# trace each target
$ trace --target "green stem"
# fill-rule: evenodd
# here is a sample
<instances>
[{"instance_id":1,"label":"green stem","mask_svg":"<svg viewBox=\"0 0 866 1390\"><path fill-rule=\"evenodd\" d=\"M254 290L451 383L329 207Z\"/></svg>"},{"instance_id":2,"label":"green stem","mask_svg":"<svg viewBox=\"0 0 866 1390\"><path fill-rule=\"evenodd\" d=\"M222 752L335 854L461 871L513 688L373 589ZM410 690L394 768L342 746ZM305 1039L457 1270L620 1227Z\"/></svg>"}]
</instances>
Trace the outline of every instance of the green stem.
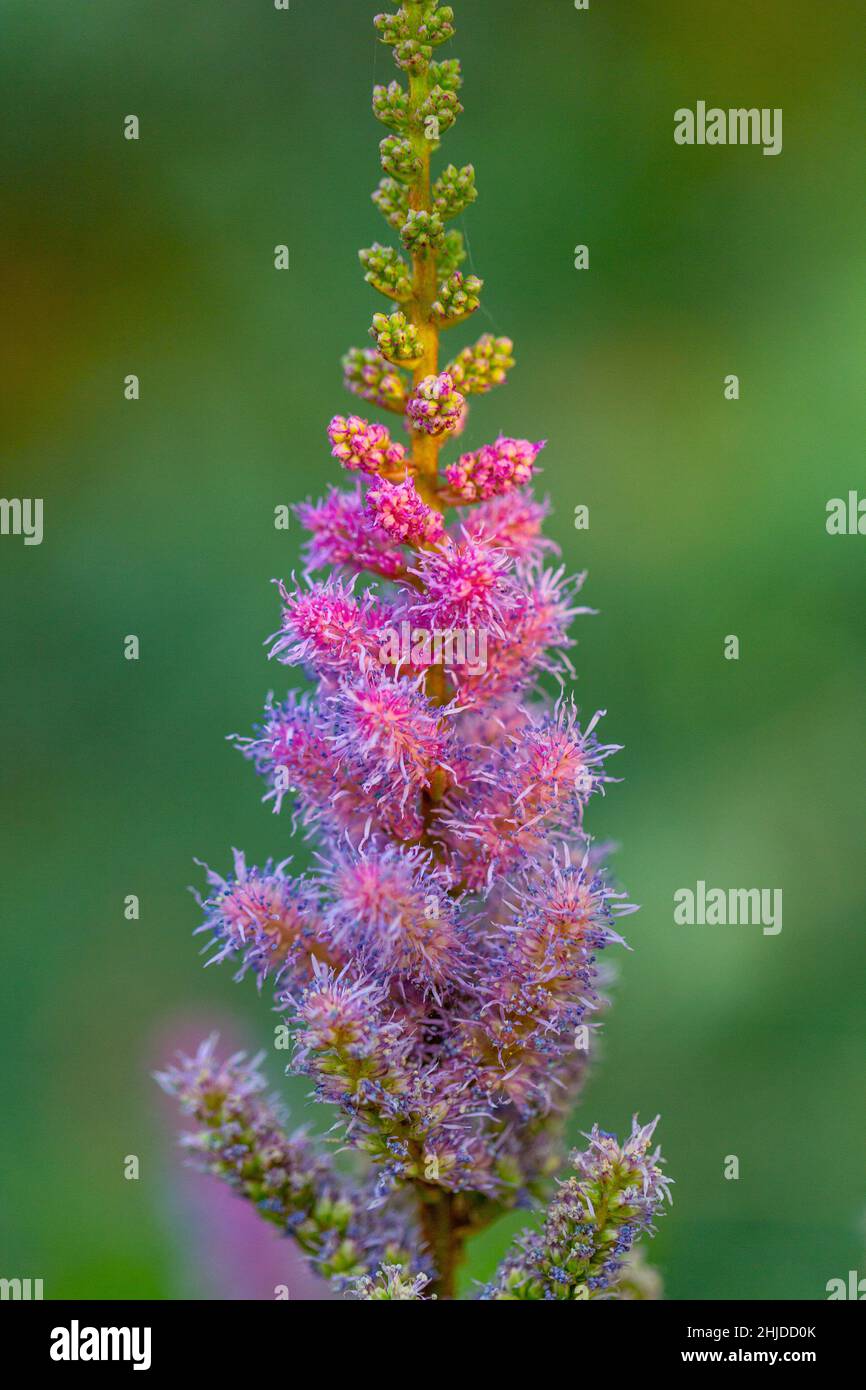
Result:
<instances>
[{"instance_id":1,"label":"green stem","mask_svg":"<svg viewBox=\"0 0 866 1390\"><path fill-rule=\"evenodd\" d=\"M432 248L425 254L413 254L413 298L408 308L410 317L417 330L423 346L423 355L414 372L415 386L427 376L439 374L439 327L432 318L432 305L436 299L438 284L438 256ZM431 180L431 142L415 118L430 92L429 74L425 71L409 75L409 114L411 138L414 152L420 163L420 170L409 190L409 208L418 211L430 211L432 207ZM414 430L412 437L412 457L417 490L427 505L441 513L445 509L439 497L439 454L442 444L442 438ZM446 704L449 693L444 667L439 665L429 668L426 685L427 695L436 704ZM421 0L406 0L406 8L413 34L417 33L423 11ZM434 774L431 792L434 800L439 799L444 788L444 778Z\"/></svg>"}]
</instances>

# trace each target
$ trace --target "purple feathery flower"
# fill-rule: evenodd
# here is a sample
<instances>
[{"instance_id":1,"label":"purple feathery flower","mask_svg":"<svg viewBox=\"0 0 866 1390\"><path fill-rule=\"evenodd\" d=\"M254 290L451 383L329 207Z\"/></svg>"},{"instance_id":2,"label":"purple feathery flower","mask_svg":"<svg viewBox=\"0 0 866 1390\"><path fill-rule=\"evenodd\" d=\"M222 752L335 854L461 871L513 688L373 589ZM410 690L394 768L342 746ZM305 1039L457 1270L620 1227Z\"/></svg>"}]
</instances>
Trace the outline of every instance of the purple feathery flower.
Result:
<instances>
[{"instance_id":1,"label":"purple feathery flower","mask_svg":"<svg viewBox=\"0 0 866 1390\"><path fill-rule=\"evenodd\" d=\"M447 770L452 737L444 711L433 706L423 691L419 680L393 680L368 668L355 678L344 678L335 694L329 697L335 720L335 731L331 738L332 761L335 768L360 783L365 791L375 790L383 800L396 798L404 807L410 794L429 788L434 772L439 768Z\"/></svg>"},{"instance_id":2,"label":"purple feathery flower","mask_svg":"<svg viewBox=\"0 0 866 1390\"><path fill-rule=\"evenodd\" d=\"M406 554L394 548L392 537L372 522L359 486L352 492L343 492L331 487L328 496L316 503L302 503L295 507L296 514L311 536L304 549L304 571L310 573L331 566L348 567L354 572L367 571L392 579L406 572Z\"/></svg>"},{"instance_id":3,"label":"purple feathery flower","mask_svg":"<svg viewBox=\"0 0 866 1390\"><path fill-rule=\"evenodd\" d=\"M269 654L288 666L302 664L312 673L333 678L357 671L366 657L374 657L381 647L380 630L393 621L390 611L375 600L369 590L355 597L355 577L347 584L334 577L289 591L281 580L278 586L283 605L281 630L270 639L273 644Z\"/></svg>"},{"instance_id":4,"label":"purple feathery flower","mask_svg":"<svg viewBox=\"0 0 866 1390\"><path fill-rule=\"evenodd\" d=\"M247 866L244 853L234 850L234 873L225 879L213 870L206 869L207 880L213 891L205 901L198 897L206 918L197 931L212 934L208 949L217 948L208 965L232 958L240 961L237 980L251 969L260 985L268 975L283 976L288 969L302 978L310 975L313 954L323 961L332 958L322 936L323 924L319 908L319 893L315 882L304 877L290 878L284 872L291 859L275 865L269 860L260 868Z\"/></svg>"},{"instance_id":5,"label":"purple feathery flower","mask_svg":"<svg viewBox=\"0 0 866 1390\"><path fill-rule=\"evenodd\" d=\"M421 595L407 604L409 616L427 622L433 629L486 629L505 636L507 619L519 604L520 592L514 578L513 563L505 552L483 539L464 538L423 553L409 572L420 581Z\"/></svg>"},{"instance_id":6,"label":"purple feathery flower","mask_svg":"<svg viewBox=\"0 0 866 1390\"><path fill-rule=\"evenodd\" d=\"M451 884L447 871L437 863L431 851L372 841L360 852L345 847L335 848L323 864L318 883L325 893L324 920L327 937L341 957L368 961L370 968L387 980L406 980L435 993L441 982L456 979L463 968L460 906L450 893Z\"/></svg>"},{"instance_id":7,"label":"purple feathery flower","mask_svg":"<svg viewBox=\"0 0 866 1390\"><path fill-rule=\"evenodd\" d=\"M271 696L266 707L264 722L256 729L254 738L234 738L243 755L252 761L258 774L263 777L268 788L264 799L274 801L274 811L279 812L287 791L296 793L302 819L307 823L330 806L334 791L334 780L330 748L318 711L309 693L290 692L284 702L275 705Z\"/></svg>"}]
</instances>

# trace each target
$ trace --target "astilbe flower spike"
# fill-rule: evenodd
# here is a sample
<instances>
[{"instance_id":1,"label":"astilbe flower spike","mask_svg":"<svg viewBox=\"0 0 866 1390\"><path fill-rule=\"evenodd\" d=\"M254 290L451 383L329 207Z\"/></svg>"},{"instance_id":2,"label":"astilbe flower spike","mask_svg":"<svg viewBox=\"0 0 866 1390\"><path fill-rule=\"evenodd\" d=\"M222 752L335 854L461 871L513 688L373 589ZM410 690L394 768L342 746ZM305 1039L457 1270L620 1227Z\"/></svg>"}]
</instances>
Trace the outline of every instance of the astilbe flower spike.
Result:
<instances>
[{"instance_id":1,"label":"astilbe flower spike","mask_svg":"<svg viewBox=\"0 0 866 1390\"><path fill-rule=\"evenodd\" d=\"M431 157L462 111L460 62L437 55L454 31L452 9L433 0L406 0L374 21L381 42L392 50L399 77L374 89L373 114L388 130L379 147L382 175L372 199L397 240L361 251L365 280L391 307L372 316L373 346L351 348L343 360L344 384L361 401L403 420L405 442L366 414L334 415L327 429L332 454L353 482L295 510L307 532L301 580L277 581L281 612L269 655L312 684L268 699L262 724L236 743L264 782L264 800L317 846L305 873L285 857L252 867L238 850L226 877L209 868L199 931L208 934L208 963L226 962L271 989L294 1042L291 1069L310 1078L356 1166L339 1173L309 1135L286 1136L282 1111L266 1095L258 1059L219 1058L213 1039L158 1077L195 1122L183 1144L200 1166L222 1178L301 1248L340 1294L366 1301L454 1299L466 1240L511 1208L548 1206L537 1227L517 1240L481 1300L573 1300L657 1298L658 1279L640 1252L668 1190L649 1126L634 1125L623 1145L596 1127L551 1199L569 1114L579 1097L612 975L605 958L625 945L618 925L634 908L616 887L586 828L587 808L614 780L607 768L618 747L599 738L600 711L585 719L564 689L573 672L571 624L592 611L577 601L585 577L548 563L557 548L541 531L549 505L530 492L542 442L506 437L460 452L471 400L504 383L515 362L512 340L487 333L443 360L439 340L478 310L483 281L459 269L467 253L453 221L476 199L474 167L449 164L433 179Z\"/></svg>"}]
</instances>

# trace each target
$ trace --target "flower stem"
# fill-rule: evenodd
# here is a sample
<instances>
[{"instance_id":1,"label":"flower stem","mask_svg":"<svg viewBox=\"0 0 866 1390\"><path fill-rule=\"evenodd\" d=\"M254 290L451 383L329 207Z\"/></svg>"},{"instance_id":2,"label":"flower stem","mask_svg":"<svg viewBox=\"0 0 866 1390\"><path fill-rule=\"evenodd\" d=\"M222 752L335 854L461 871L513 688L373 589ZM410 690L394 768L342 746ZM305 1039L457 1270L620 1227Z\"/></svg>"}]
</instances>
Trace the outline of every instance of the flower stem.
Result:
<instances>
[{"instance_id":1,"label":"flower stem","mask_svg":"<svg viewBox=\"0 0 866 1390\"><path fill-rule=\"evenodd\" d=\"M450 1300L456 1297L456 1274L463 1255L463 1241L456 1229L453 1209L455 1200L452 1194L440 1191L432 1200L422 1196L420 1206L420 1221L424 1241L433 1258L436 1272L429 1291L440 1299Z\"/></svg>"},{"instance_id":2,"label":"flower stem","mask_svg":"<svg viewBox=\"0 0 866 1390\"><path fill-rule=\"evenodd\" d=\"M437 257L434 247L413 254L413 297L410 307L410 317L418 332L423 348L423 354L414 372L415 386L427 376L438 374L439 342L439 327L432 319L432 307L437 291ZM428 72L409 75L409 101L413 151L420 164L419 172L409 190L409 208L415 211L430 211L432 206L431 185L431 141L418 122L418 114L430 91ZM425 502L439 511L443 510L438 498L438 458L441 442L440 438L415 430L412 440L412 458L416 473L416 485ZM406 7L415 33L420 22L422 9L420 4L408 3Z\"/></svg>"}]
</instances>

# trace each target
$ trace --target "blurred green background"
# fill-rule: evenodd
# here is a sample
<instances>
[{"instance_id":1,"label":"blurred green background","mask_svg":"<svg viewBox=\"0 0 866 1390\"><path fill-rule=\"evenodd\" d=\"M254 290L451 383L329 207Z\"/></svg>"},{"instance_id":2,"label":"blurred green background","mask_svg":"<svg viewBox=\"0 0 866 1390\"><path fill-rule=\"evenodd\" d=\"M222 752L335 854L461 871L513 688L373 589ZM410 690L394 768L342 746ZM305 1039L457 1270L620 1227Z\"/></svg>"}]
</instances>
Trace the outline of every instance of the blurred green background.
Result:
<instances>
[{"instance_id":1,"label":"blurred green background","mask_svg":"<svg viewBox=\"0 0 866 1390\"><path fill-rule=\"evenodd\" d=\"M577 695L587 713L604 706L623 781L594 812L589 828L622 844L617 867L635 902L603 1050L573 1131L658 1112L676 1200L652 1251L672 1298L823 1298L827 1280L866 1266L864 913L864 538L826 535L825 502L866 484L863 405L862 6L806 0L657 0L652 6L596 1L583 13L564 0L464 0L457 13L466 113L444 144L446 159L475 164L482 198L463 220L487 310L455 345L489 328L515 337L519 358L510 386L474 407L467 447L503 432L548 440L543 481L556 509L550 527L601 616L580 620ZM252 724L275 677L261 646L278 614L270 581L296 565L301 534L275 532L272 512L335 479L323 429L331 413L348 408L337 361L349 343L363 343L374 301L356 266L356 248L384 235L368 194L379 176L369 86L393 75L369 23L377 6L350 0L212 2L7 0L1 6L5 210L0 251L5 313L3 495L45 498L45 539L40 548L2 537L3 675L2 1276L44 1277L46 1297L209 1296L178 1184L179 1162L149 1074L174 1043L218 1024L255 1048L273 1037L268 1001L216 969L203 974L193 940L195 855L225 870L233 843L258 859L288 853L289 823L259 804L256 779L223 737ZM784 153L674 146L673 110L696 103L784 108ZM709 885L783 888L784 929L674 927L672 893L703 878ZM513 1220L482 1239L467 1276L484 1277L508 1240ZM126 894L141 895L141 921L124 921ZM141 637L140 662L122 659L127 633ZM124 401L123 378L140 375L141 400ZM590 271L573 269L575 244L590 245ZM141 1157L141 1180L123 1180L126 1154ZM290 246L291 270L273 269L275 244ZM740 661L722 659L727 633L740 636ZM728 372L741 378L739 402L722 398ZM137 144L121 136L127 113L142 123ZM579 503L591 507L588 533L571 525ZM722 1176L730 1154L740 1157L740 1181ZM289 1085L296 1114L306 1086Z\"/></svg>"}]
</instances>

